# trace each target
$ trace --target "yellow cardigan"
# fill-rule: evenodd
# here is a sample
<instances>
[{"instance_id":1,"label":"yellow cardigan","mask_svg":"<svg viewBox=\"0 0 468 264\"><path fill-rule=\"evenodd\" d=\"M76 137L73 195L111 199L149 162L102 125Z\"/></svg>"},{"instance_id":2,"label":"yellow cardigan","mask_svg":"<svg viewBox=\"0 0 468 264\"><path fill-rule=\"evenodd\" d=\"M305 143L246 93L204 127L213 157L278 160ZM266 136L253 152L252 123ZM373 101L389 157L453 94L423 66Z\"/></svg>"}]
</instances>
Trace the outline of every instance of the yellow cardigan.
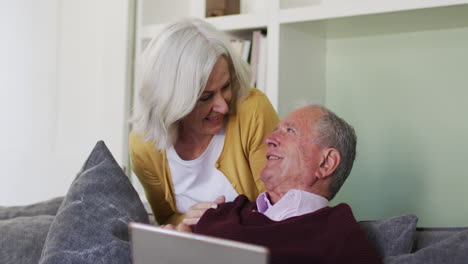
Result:
<instances>
[{"instance_id":1,"label":"yellow cardigan","mask_svg":"<svg viewBox=\"0 0 468 264\"><path fill-rule=\"evenodd\" d=\"M265 165L266 146L263 141L273 130L279 121L278 115L265 95L257 89L251 89L250 94L238 107L236 114L231 114L228 118L225 131L225 140L222 152L214 166L224 174L238 194L245 194L250 200L254 200L265 189L259 177L261 171ZM130 152L132 168L145 190L146 196L151 206L157 222L161 224L178 224L183 220L185 215L178 212L175 201L173 185L170 170L165 151L158 151L151 142L145 142L140 135L134 133L130 134Z\"/></svg>"}]
</instances>

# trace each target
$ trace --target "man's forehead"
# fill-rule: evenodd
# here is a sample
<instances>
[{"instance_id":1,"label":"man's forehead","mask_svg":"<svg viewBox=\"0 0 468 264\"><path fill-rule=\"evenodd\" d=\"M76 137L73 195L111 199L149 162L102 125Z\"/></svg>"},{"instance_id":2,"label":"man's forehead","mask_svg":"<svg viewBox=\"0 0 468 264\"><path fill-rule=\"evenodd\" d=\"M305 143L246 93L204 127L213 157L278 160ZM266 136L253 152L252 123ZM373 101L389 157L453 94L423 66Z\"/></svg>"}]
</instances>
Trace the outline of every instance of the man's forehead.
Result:
<instances>
[{"instance_id":1,"label":"man's forehead","mask_svg":"<svg viewBox=\"0 0 468 264\"><path fill-rule=\"evenodd\" d=\"M283 120L285 124L292 124L300 122L313 122L321 116L322 112L320 108L312 106L307 107L301 108L291 113Z\"/></svg>"}]
</instances>

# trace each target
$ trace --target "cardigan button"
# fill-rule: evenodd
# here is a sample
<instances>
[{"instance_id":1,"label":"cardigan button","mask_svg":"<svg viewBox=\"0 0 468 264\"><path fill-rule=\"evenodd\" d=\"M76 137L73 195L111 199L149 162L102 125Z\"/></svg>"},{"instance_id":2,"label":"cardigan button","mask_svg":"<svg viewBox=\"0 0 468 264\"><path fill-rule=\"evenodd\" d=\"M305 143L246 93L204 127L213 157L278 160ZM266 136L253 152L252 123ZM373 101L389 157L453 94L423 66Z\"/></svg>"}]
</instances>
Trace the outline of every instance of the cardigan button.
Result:
<instances>
[{"instance_id":1,"label":"cardigan button","mask_svg":"<svg viewBox=\"0 0 468 264\"><path fill-rule=\"evenodd\" d=\"M215 165L216 168L219 168L220 166L218 162L216 162Z\"/></svg>"}]
</instances>

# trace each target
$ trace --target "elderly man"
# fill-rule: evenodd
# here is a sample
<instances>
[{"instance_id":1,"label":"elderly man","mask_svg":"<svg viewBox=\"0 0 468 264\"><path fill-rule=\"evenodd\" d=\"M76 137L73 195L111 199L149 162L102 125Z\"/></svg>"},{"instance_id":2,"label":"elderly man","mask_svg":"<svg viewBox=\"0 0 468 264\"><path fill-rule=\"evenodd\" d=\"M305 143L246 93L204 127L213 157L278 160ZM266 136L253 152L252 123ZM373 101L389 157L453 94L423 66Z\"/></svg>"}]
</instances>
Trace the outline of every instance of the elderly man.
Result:
<instances>
[{"instance_id":1,"label":"elderly man","mask_svg":"<svg viewBox=\"0 0 468 264\"><path fill-rule=\"evenodd\" d=\"M261 176L267 191L259 196L255 202L249 202L245 196L241 195L232 202L219 205L217 209L208 209L197 224L191 227L192 232L266 246L270 249L272 263L380 263L380 258L365 237L347 204L341 204L330 208L327 203L336 195L351 171L355 157L356 137L352 127L332 112L321 106L308 106L293 112L277 125L277 129L265 140L268 147L266 156L267 162ZM190 231L189 227L182 224L176 228L182 231Z\"/></svg>"}]
</instances>

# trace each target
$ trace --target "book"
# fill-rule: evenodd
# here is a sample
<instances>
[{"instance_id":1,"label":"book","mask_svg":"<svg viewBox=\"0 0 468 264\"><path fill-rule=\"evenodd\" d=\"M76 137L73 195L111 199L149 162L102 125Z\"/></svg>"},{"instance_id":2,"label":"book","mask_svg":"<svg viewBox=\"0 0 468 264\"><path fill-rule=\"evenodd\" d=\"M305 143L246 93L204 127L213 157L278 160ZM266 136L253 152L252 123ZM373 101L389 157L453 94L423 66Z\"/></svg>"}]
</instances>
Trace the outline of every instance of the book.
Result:
<instances>
[{"instance_id":1,"label":"book","mask_svg":"<svg viewBox=\"0 0 468 264\"><path fill-rule=\"evenodd\" d=\"M262 34L260 30L254 30L252 34L252 47L250 64L251 64L252 77L250 85L252 87L256 87L257 77L258 57L259 56L260 40Z\"/></svg>"},{"instance_id":2,"label":"book","mask_svg":"<svg viewBox=\"0 0 468 264\"><path fill-rule=\"evenodd\" d=\"M230 42L233 50L246 62L248 62L248 60L250 53L251 41L249 40L235 39L231 39Z\"/></svg>"},{"instance_id":3,"label":"book","mask_svg":"<svg viewBox=\"0 0 468 264\"><path fill-rule=\"evenodd\" d=\"M250 53L251 41L249 40L244 40L243 42L242 55L242 59L246 62L248 62L249 57Z\"/></svg>"},{"instance_id":4,"label":"book","mask_svg":"<svg viewBox=\"0 0 468 264\"><path fill-rule=\"evenodd\" d=\"M259 48L258 62L257 69L257 77L256 88L257 88L263 92L266 92L267 78L267 58L268 46L267 35L262 34L259 43L260 43Z\"/></svg>"},{"instance_id":5,"label":"book","mask_svg":"<svg viewBox=\"0 0 468 264\"><path fill-rule=\"evenodd\" d=\"M232 39L230 41L232 48L237 55L242 56L243 53L242 48L243 50L243 45L242 40Z\"/></svg>"}]
</instances>

